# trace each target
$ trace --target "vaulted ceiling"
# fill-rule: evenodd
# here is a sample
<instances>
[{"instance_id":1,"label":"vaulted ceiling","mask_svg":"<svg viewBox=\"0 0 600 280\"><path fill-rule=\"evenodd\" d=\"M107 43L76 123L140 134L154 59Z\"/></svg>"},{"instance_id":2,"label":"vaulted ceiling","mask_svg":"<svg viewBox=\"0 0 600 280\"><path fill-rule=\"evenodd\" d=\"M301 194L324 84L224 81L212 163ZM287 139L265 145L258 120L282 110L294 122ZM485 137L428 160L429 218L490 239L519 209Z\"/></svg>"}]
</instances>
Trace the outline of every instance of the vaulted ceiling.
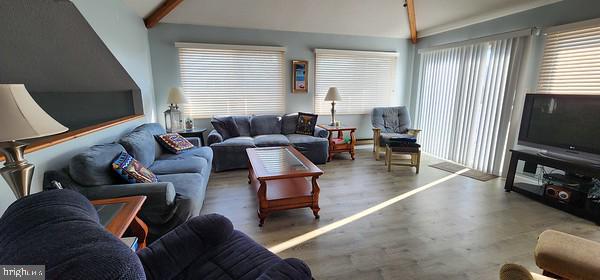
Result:
<instances>
[{"instance_id":1,"label":"vaulted ceiling","mask_svg":"<svg viewBox=\"0 0 600 280\"><path fill-rule=\"evenodd\" d=\"M405 0L185 0L160 22L173 23L275 30L387 37L409 38L410 35L406 10L403 6ZM562 0L414 0L415 6L417 29L420 37L426 36L515 13L561 1ZM124 0L139 16L146 17L164 0Z\"/></svg>"}]
</instances>

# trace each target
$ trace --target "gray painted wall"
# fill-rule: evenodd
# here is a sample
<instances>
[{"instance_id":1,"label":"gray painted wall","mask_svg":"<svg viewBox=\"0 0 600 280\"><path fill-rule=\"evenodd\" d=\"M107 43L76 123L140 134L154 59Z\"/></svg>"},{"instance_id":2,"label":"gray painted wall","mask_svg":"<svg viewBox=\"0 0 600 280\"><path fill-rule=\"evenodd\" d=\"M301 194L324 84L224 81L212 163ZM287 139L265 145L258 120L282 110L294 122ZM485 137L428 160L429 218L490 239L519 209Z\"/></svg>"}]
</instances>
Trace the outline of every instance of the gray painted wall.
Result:
<instances>
[{"instance_id":1,"label":"gray painted wall","mask_svg":"<svg viewBox=\"0 0 600 280\"><path fill-rule=\"evenodd\" d=\"M125 132L146 121L152 121L155 116L155 112L152 75L151 74L150 53L148 43L148 34L141 18L136 15L120 0L105 0L101 1L79 0L72 0L77 7L111 51L120 62L141 89L146 115L146 120L139 120L120 125L48 148L35 152L27 154L26 158L36 166L32 188L32 192L40 191L43 174L46 170L56 169L64 166L73 155L92 145L114 141ZM16 199L4 180L0 180L0 213L4 212L7 207Z\"/></svg>"},{"instance_id":2,"label":"gray painted wall","mask_svg":"<svg viewBox=\"0 0 600 280\"><path fill-rule=\"evenodd\" d=\"M385 51L397 51L399 55L398 64L396 93L392 104L407 104L409 100L406 91L408 87L409 63L412 47L408 40L392 38L367 37L278 31L187 25L173 24L160 24L149 31L149 37L153 69L154 85L156 96L157 111L160 115L167 107L166 101L169 87L180 85L178 57L178 52L174 46L174 42L185 42L227 44L282 46L287 48L286 57L288 66L286 70L286 112L306 111L311 113L314 109L314 48L320 48ZM291 80L290 76L291 60L309 60L309 92L305 94L292 94L290 88ZM370 115L342 115L338 118L343 124L358 126L358 138L372 138ZM201 127L211 128L209 120L205 119L197 119L195 125ZM330 117L321 115L319 122L329 122ZM164 119L161 115L158 119L163 123Z\"/></svg>"}]
</instances>

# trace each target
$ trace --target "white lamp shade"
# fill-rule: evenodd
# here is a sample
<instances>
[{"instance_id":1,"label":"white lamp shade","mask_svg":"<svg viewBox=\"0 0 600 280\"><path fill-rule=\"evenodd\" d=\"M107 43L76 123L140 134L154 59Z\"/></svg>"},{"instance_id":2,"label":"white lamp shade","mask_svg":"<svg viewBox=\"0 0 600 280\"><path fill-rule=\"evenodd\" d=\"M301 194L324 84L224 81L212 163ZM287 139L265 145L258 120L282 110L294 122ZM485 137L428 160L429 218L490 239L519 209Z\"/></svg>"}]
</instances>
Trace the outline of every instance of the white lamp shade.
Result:
<instances>
[{"instance_id":1,"label":"white lamp shade","mask_svg":"<svg viewBox=\"0 0 600 280\"><path fill-rule=\"evenodd\" d=\"M330 87L324 101L341 101L342 99L340 94L337 88L335 87Z\"/></svg>"},{"instance_id":2,"label":"white lamp shade","mask_svg":"<svg viewBox=\"0 0 600 280\"><path fill-rule=\"evenodd\" d=\"M168 99L168 104L183 104L187 103L187 99L184 93L182 88L178 87L174 87L170 89Z\"/></svg>"},{"instance_id":3,"label":"white lamp shade","mask_svg":"<svg viewBox=\"0 0 600 280\"><path fill-rule=\"evenodd\" d=\"M62 125L45 112L34 100L30 95L23 84L0 84L0 142L13 141L48 136L64 132L69 129Z\"/></svg>"}]
</instances>

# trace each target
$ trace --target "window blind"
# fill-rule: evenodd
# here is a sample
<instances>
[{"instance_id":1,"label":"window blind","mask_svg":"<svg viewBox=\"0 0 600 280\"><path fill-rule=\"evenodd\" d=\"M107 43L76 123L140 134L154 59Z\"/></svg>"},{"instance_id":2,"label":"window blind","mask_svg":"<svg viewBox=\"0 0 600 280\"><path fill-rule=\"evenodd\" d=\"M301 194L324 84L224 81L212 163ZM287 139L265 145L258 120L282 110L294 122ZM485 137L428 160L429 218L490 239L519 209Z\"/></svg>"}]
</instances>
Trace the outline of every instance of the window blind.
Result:
<instances>
[{"instance_id":1,"label":"window blind","mask_svg":"<svg viewBox=\"0 0 600 280\"><path fill-rule=\"evenodd\" d=\"M595 26L580 27L578 28L547 33L543 57L539 75L538 88L539 92L563 94L600 94L600 24L596 23Z\"/></svg>"},{"instance_id":2,"label":"window blind","mask_svg":"<svg viewBox=\"0 0 600 280\"><path fill-rule=\"evenodd\" d=\"M511 112L515 94L516 84L524 41L520 37L479 43L421 53L421 59L417 100L415 126L423 130L419 137L423 151L438 157L456 162L477 170L489 173L500 174L505 151Z\"/></svg>"},{"instance_id":3,"label":"window blind","mask_svg":"<svg viewBox=\"0 0 600 280\"><path fill-rule=\"evenodd\" d=\"M243 115L263 113L283 113L285 93L284 86L284 49L276 47L212 45L178 43L181 85L189 102L184 105L184 112L194 118L209 118L215 115Z\"/></svg>"},{"instance_id":4,"label":"window blind","mask_svg":"<svg viewBox=\"0 0 600 280\"><path fill-rule=\"evenodd\" d=\"M319 114L329 114L332 103L324 100L329 87L337 87L343 100L336 103L336 113L341 114L365 114L370 113L373 107L382 106L389 106L391 97L395 90L395 84L397 53L385 52L347 51L337 50L316 49L315 84L315 111Z\"/></svg>"}]
</instances>

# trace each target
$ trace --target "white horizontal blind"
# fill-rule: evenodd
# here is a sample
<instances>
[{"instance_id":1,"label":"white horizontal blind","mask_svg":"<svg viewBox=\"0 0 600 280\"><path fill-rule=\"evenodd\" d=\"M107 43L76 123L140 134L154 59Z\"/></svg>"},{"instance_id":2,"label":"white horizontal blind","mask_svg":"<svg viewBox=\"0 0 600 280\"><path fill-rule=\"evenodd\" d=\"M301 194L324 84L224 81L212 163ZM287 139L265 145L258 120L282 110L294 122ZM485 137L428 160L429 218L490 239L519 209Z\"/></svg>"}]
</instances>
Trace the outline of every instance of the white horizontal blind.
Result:
<instances>
[{"instance_id":1,"label":"white horizontal blind","mask_svg":"<svg viewBox=\"0 0 600 280\"><path fill-rule=\"evenodd\" d=\"M184 105L185 112L194 118L209 118L215 115L242 115L262 113L283 113L285 96L284 81L283 51L275 49L261 49L241 48L237 46L227 49L227 45L223 45L221 49L212 45L206 48L196 47L179 47L179 55L181 84L189 102Z\"/></svg>"},{"instance_id":2,"label":"white horizontal blind","mask_svg":"<svg viewBox=\"0 0 600 280\"><path fill-rule=\"evenodd\" d=\"M509 39L492 41L422 53L421 60L415 124L424 131L419 136L423 151L439 157L459 163L471 168L490 173L499 174L505 148L512 105L514 100L516 83L513 79L518 71L520 58L514 58L522 53L522 41L518 37Z\"/></svg>"},{"instance_id":3,"label":"white horizontal blind","mask_svg":"<svg viewBox=\"0 0 600 280\"><path fill-rule=\"evenodd\" d=\"M544 49L544 54L539 75L538 90L545 93L572 94L600 94L600 24L596 23L593 27L581 27L564 31L559 31L548 33L546 39L546 43Z\"/></svg>"},{"instance_id":4,"label":"white horizontal blind","mask_svg":"<svg viewBox=\"0 0 600 280\"><path fill-rule=\"evenodd\" d=\"M331 107L331 102L324 100L330 87L337 87L343 100L336 103L336 113L341 114L367 114L371 112L372 108L380 106L389 106L391 97L395 89L395 81L397 54L386 52L345 51L337 50L328 50L316 49L316 56L315 85L316 89L315 98L315 111L319 114L329 114Z\"/></svg>"}]
</instances>

